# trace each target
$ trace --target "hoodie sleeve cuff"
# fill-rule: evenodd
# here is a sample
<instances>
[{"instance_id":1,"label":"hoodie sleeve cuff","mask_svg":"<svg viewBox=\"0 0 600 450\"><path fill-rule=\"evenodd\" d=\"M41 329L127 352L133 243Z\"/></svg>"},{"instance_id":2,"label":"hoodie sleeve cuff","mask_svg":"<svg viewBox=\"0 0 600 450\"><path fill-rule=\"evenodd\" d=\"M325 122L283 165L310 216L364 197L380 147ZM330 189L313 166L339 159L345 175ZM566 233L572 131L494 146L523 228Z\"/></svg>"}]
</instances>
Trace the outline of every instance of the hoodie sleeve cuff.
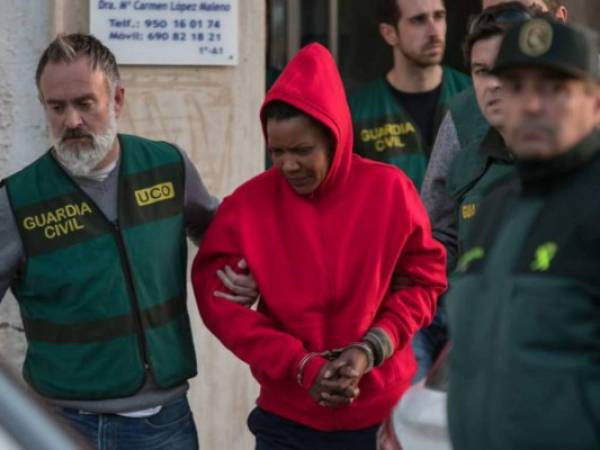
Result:
<instances>
[{"instance_id":1,"label":"hoodie sleeve cuff","mask_svg":"<svg viewBox=\"0 0 600 450\"><path fill-rule=\"evenodd\" d=\"M302 368L298 367L299 372L299 378L301 386L306 390L310 390L312 387L323 366L328 362L321 355L316 355L308 360Z\"/></svg>"},{"instance_id":2,"label":"hoodie sleeve cuff","mask_svg":"<svg viewBox=\"0 0 600 450\"><path fill-rule=\"evenodd\" d=\"M372 327L363 338L363 342L367 343L373 352L374 360L374 366L379 366L394 353L394 347L391 339L388 334L384 329L377 327Z\"/></svg>"},{"instance_id":3,"label":"hoodie sleeve cuff","mask_svg":"<svg viewBox=\"0 0 600 450\"><path fill-rule=\"evenodd\" d=\"M382 320L374 324L371 330L375 329L384 332L385 336L387 336L389 344L391 348L391 353L395 352L395 350L404 345L409 340L408 336L404 336L404 333L400 333L403 335L399 335L397 328L390 322L385 320Z\"/></svg>"}]
</instances>

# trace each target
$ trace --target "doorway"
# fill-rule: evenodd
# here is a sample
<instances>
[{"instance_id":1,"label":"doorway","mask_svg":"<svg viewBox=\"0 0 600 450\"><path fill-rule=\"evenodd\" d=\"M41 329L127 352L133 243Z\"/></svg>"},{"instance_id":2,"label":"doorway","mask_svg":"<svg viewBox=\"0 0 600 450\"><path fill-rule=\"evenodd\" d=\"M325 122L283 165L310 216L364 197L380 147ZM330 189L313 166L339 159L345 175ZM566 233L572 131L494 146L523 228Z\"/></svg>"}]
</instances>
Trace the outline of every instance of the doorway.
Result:
<instances>
[{"instance_id":1,"label":"doorway","mask_svg":"<svg viewBox=\"0 0 600 450\"><path fill-rule=\"evenodd\" d=\"M329 48L338 64L342 78L348 91L351 92L385 72L391 67L392 59L390 50L379 36L375 1L355 0L267 0L267 13L268 34L267 45L267 88L279 72L296 52L303 46L311 42L318 42ZM461 49L469 17L480 11L481 0L454 0L447 2L448 21L447 45L445 63L459 70L465 70Z\"/></svg>"}]
</instances>

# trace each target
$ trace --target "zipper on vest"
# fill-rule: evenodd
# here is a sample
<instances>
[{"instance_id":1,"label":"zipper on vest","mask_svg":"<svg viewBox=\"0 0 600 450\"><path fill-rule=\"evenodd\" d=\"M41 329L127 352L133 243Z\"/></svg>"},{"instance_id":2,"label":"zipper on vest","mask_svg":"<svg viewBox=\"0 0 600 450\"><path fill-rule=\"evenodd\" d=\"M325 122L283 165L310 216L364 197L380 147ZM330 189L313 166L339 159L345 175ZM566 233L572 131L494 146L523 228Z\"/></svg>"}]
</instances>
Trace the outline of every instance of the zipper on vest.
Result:
<instances>
[{"instance_id":1,"label":"zipper on vest","mask_svg":"<svg viewBox=\"0 0 600 450\"><path fill-rule=\"evenodd\" d=\"M138 334L140 351L143 361L144 367L147 371L150 367L147 351L147 345L141 318L140 308L131 270L128 256L120 225L117 219L113 225L114 234L117 241L117 245L122 265L125 275L127 288L129 292L134 313L134 317L136 332Z\"/></svg>"},{"instance_id":2,"label":"zipper on vest","mask_svg":"<svg viewBox=\"0 0 600 450\"><path fill-rule=\"evenodd\" d=\"M118 219L120 216L120 202L121 196L123 161L120 162L119 173L117 188L117 220L112 222L98 205L81 187L73 178L71 174L58 162L52 154L50 155L58 168L73 185L76 190L93 204L100 216L104 218L116 240L118 250L125 278L127 288L134 312L135 331L139 338L139 350L142 358L142 362L144 369L144 380L146 377L146 372L151 370L147 349L147 344L141 317L141 312L130 266L129 258ZM122 158L122 144L121 147L121 154L118 158Z\"/></svg>"},{"instance_id":3,"label":"zipper on vest","mask_svg":"<svg viewBox=\"0 0 600 450\"><path fill-rule=\"evenodd\" d=\"M95 207L99 215L104 218L116 241L127 288L134 312L135 331L139 338L138 343L144 369L144 381L146 378L146 372L151 370L147 349L147 344L141 317L141 312L130 266L129 258L123 237L119 221L121 211L120 207L121 191L123 183L122 177L123 161L120 162L117 190L117 220L112 222L94 200L81 187L73 178L71 174L61 165L51 153L51 157L58 168L73 185L73 187ZM119 159L122 158L122 149L121 138L117 135L121 148Z\"/></svg>"}]
</instances>

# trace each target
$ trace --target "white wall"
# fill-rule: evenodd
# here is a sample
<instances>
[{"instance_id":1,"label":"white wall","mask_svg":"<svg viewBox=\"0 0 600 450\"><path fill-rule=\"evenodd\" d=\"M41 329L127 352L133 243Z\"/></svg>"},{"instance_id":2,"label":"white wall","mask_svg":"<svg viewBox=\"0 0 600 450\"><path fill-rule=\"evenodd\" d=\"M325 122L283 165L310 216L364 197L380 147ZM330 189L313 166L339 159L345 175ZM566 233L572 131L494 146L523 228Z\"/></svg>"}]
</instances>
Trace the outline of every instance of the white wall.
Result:
<instances>
[{"instance_id":1,"label":"white wall","mask_svg":"<svg viewBox=\"0 0 600 450\"><path fill-rule=\"evenodd\" d=\"M2 35L0 42L0 179L28 164L49 147L42 109L37 99L37 92L35 84L35 71L37 60L43 49L47 44L50 33L50 2L41 2L33 0L0 0L0 28ZM9 293L0 305L0 357L18 370L21 366L24 355L25 343L22 331L15 331L22 327L18 312L18 306Z\"/></svg>"}]
</instances>

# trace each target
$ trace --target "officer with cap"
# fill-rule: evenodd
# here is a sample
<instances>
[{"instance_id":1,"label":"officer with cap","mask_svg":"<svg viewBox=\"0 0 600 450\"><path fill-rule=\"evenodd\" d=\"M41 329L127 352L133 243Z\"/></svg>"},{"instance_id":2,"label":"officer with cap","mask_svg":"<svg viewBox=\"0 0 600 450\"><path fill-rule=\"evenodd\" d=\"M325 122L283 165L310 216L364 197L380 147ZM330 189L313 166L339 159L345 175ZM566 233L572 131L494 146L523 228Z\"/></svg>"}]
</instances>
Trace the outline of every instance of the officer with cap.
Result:
<instances>
[{"instance_id":1,"label":"officer with cap","mask_svg":"<svg viewBox=\"0 0 600 450\"><path fill-rule=\"evenodd\" d=\"M555 23L538 17L510 30L503 41L494 71L504 82L506 115L505 130L507 143L518 159L518 173L512 181L497 188L484 201L469 236L447 299L449 309L451 334L454 344L451 357L448 408L450 433L454 448L462 450L501 449L520 450L591 450L600 448L600 225L600 77L597 35L588 29Z\"/></svg>"}]
</instances>

